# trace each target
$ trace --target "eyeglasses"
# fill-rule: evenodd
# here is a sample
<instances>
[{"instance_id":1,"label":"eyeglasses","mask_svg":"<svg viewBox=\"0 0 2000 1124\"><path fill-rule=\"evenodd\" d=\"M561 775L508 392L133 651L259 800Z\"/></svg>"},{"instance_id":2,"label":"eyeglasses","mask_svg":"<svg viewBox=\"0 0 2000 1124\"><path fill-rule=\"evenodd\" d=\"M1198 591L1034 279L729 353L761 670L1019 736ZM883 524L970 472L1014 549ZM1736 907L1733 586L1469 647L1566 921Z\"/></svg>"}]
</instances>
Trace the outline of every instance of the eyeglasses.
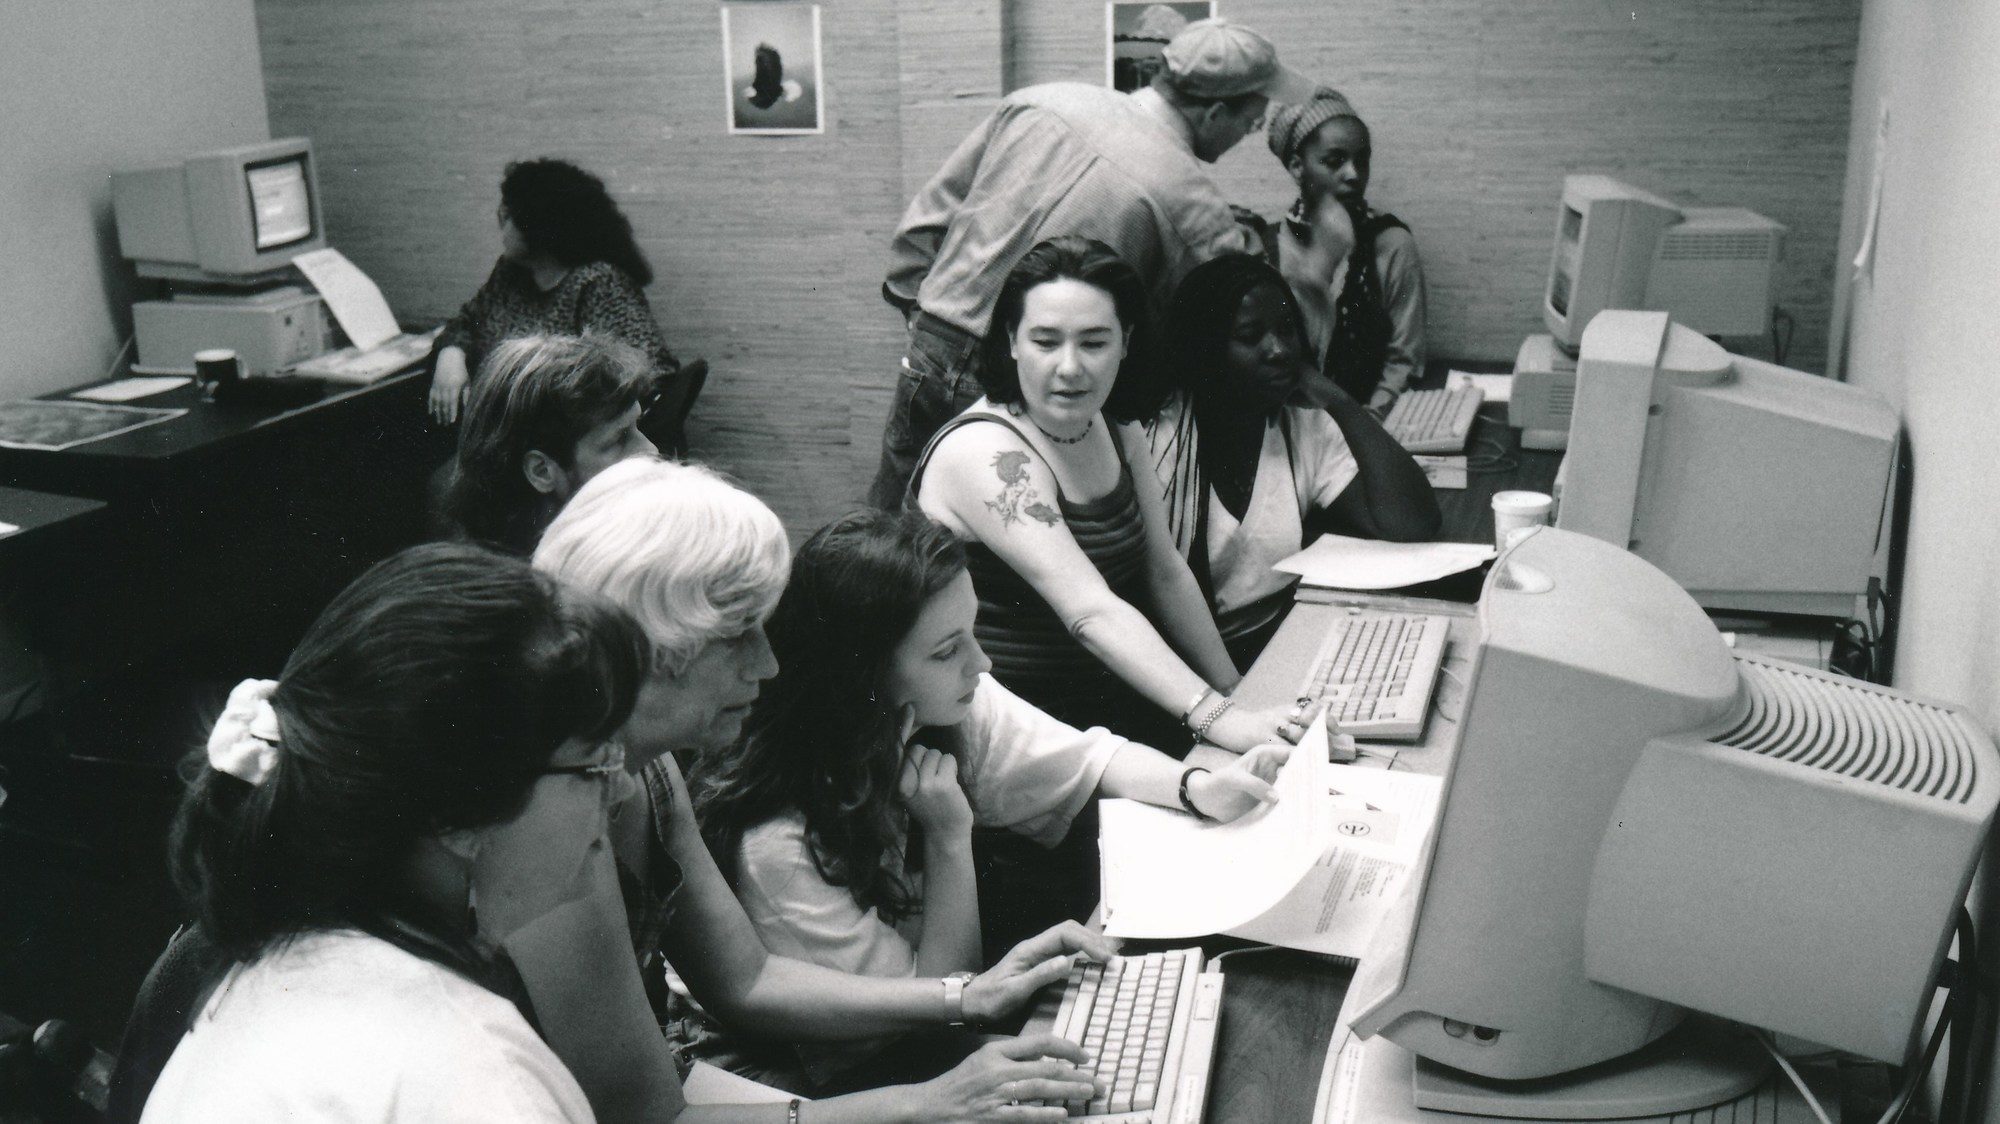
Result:
<instances>
[{"instance_id":1,"label":"eyeglasses","mask_svg":"<svg viewBox=\"0 0 2000 1124\"><path fill-rule=\"evenodd\" d=\"M621 742L609 741L604 743L605 757L596 763L558 766L547 766L538 771L540 776L568 775L588 777L613 778L625 772L625 749Z\"/></svg>"},{"instance_id":2,"label":"eyeglasses","mask_svg":"<svg viewBox=\"0 0 2000 1124\"><path fill-rule=\"evenodd\" d=\"M604 755L602 759L590 764L547 766L538 771L540 776L573 776L600 780L604 807L607 812L620 803L633 791L634 779L626 768L626 753L623 744L614 740L603 743Z\"/></svg>"}]
</instances>

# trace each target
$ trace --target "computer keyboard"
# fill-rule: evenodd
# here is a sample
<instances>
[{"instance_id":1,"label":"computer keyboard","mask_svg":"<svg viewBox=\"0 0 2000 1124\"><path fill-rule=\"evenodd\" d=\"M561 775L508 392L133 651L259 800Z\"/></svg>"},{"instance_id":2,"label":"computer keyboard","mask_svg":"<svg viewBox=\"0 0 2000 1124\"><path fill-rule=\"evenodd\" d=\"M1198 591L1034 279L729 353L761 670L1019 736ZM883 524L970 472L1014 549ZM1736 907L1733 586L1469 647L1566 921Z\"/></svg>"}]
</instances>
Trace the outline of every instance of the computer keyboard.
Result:
<instances>
[{"instance_id":1,"label":"computer keyboard","mask_svg":"<svg viewBox=\"0 0 2000 1124\"><path fill-rule=\"evenodd\" d=\"M1106 1087L1105 1093L1088 1102L1068 1102L1069 1116L1137 1124L1201 1124L1221 1010L1222 973L1203 970L1203 953L1193 948L1115 957L1109 963L1077 962L1059 996L1052 987L1026 1025L1027 1032L1051 1032L1079 1044L1095 1058L1093 1071Z\"/></svg>"},{"instance_id":2,"label":"computer keyboard","mask_svg":"<svg viewBox=\"0 0 2000 1124\"><path fill-rule=\"evenodd\" d=\"M333 382L364 385L411 366L426 356L441 329L434 329L428 332L399 334L371 349L363 350L350 346L334 350L294 365L282 372L289 375L314 378Z\"/></svg>"},{"instance_id":3,"label":"computer keyboard","mask_svg":"<svg viewBox=\"0 0 2000 1124\"><path fill-rule=\"evenodd\" d=\"M1454 454L1464 452L1473 422L1484 397L1478 387L1463 385L1449 388L1404 391L1395 401L1383 425L1408 452L1426 454Z\"/></svg>"},{"instance_id":4,"label":"computer keyboard","mask_svg":"<svg viewBox=\"0 0 2000 1124\"><path fill-rule=\"evenodd\" d=\"M1443 658L1451 618L1441 616L1355 609L1338 618L1321 644L1299 691L1300 696L1325 700L1327 717L1343 733L1365 740L1413 741L1421 736L1430 699Z\"/></svg>"}]
</instances>

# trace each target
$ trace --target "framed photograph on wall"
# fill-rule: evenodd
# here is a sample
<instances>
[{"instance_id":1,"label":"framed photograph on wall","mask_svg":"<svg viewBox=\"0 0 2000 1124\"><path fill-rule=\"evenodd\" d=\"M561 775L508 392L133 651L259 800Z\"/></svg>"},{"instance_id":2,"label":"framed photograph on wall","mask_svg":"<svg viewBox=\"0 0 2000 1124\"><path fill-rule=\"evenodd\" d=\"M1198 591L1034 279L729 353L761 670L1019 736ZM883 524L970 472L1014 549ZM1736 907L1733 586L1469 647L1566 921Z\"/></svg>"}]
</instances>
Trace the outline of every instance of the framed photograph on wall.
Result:
<instances>
[{"instance_id":1,"label":"framed photograph on wall","mask_svg":"<svg viewBox=\"0 0 2000 1124\"><path fill-rule=\"evenodd\" d=\"M824 96L820 35L820 7L816 4L780 2L730 3L721 6L722 33L727 89L727 122L729 134L770 135L818 134L824 132L823 111Z\"/></svg>"},{"instance_id":2,"label":"framed photograph on wall","mask_svg":"<svg viewBox=\"0 0 2000 1124\"><path fill-rule=\"evenodd\" d=\"M1165 46L1188 23L1216 15L1214 0L1193 0L1189 2L1159 2L1111 0L1106 7L1107 49L1107 83L1121 92L1132 92L1147 85L1162 66L1161 56Z\"/></svg>"}]
</instances>

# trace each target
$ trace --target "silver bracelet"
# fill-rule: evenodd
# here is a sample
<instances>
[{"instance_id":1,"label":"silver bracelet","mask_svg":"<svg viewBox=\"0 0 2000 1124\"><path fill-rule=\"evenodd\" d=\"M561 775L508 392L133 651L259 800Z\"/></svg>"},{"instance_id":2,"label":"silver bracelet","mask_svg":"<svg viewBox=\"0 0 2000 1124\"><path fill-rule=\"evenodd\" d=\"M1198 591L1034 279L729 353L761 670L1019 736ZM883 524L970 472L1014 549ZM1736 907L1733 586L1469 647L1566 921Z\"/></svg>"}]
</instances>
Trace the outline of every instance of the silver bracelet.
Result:
<instances>
[{"instance_id":1,"label":"silver bracelet","mask_svg":"<svg viewBox=\"0 0 2000 1124\"><path fill-rule=\"evenodd\" d=\"M1219 704L1207 714L1194 730L1195 740L1199 742L1205 741L1209 730L1221 716L1233 706L1233 699L1224 695L1220 700Z\"/></svg>"},{"instance_id":2,"label":"silver bracelet","mask_svg":"<svg viewBox=\"0 0 2000 1124\"><path fill-rule=\"evenodd\" d=\"M1195 713L1208 698L1212 694L1216 693L1212 687L1205 686L1180 713L1180 720L1182 725L1192 728L1192 721Z\"/></svg>"}]
</instances>

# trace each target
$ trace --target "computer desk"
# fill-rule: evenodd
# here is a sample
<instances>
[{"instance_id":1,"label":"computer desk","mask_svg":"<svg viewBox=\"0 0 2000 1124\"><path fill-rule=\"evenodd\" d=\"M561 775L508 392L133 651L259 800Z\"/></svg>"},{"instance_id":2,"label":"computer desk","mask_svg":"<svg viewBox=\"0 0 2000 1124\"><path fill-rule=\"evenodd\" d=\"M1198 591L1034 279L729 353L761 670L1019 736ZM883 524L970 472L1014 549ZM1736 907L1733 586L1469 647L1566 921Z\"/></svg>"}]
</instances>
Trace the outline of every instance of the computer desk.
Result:
<instances>
[{"instance_id":1,"label":"computer desk","mask_svg":"<svg viewBox=\"0 0 2000 1124\"><path fill-rule=\"evenodd\" d=\"M261 658L279 658L313 611L364 567L422 536L425 480L449 447L425 423L422 363L365 386L332 386L316 400L293 406L205 402L192 384L139 400L134 405L187 409L180 417L60 451L0 448L0 487L81 498L103 506L87 536L21 536L22 569L61 577L36 583L43 593L17 606L37 647L72 682L194 651L233 665L248 642ZM43 396L59 400L102 379Z\"/></svg>"},{"instance_id":2,"label":"computer desk","mask_svg":"<svg viewBox=\"0 0 2000 1124\"><path fill-rule=\"evenodd\" d=\"M1236 953L1225 960L1224 1008L1206 1119L1211 1124L1307 1124L1312 1120L1320 1075L1352 969L1313 954L1277 949ZM1328 626L1350 604L1375 604L1383 599L1357 594L1340 602L1299 601L1235 693L1242 705L1258 707L1290 704ZM1412 607L1453 616L1451 644L1422 740L1405 746L1363 746L1368 752L1395 752L1390 768L1442 775L1455 737L1457 706L1460 701L1471 632L1472 604L1418 599ZM1214 765L1230 759L1222 750L1201 746L1188 757L1189 763Z\"/></svg>"},{"instance_id":3,"label":"computer desk","mask_svg":"<svg viewBox=\"0 0 2000 1124\"><path fill-rule=\"evenodd\" d=\"M1327 1054L1353 969L1308 953L1273 949L1241 951L1225 959L1224 1009L1205 1119L1210 1124L1312 1124ZM1379 605L1452 615L1450 644L1422 740L1405 746L1364 746L1364 751L1394 751L1393 769L1442 775L1448 766L1475 633L1474 611L1486 567L1390 594L1332 594L1306 590L1235 694L1242 705L1256 707L1289 705L1328 627L1350 604ZM1505 404L1484 404L1471 437L1471 453L1495 455L1501 468L1468 474L1468 488L1437 492L1443 518L1440 540L1492 542L1492 494L1509 488L1550 492L1563 453L1519 449L1519 431L1507 426ZM1806 1072L1824 1102L1851 1093L1823 1068ZM1201 746L1188 757L1189 764L1217 765L1230 759L1222 750ZM1424 1119L1413 1110L1382 1117L1383 1122ZM1442 384L1441 363L1421 385Z\"/></svg>"},{"instance_id":4,"label":"computer desk","mask_svg":"<svg viewBox=\"0 0 2000 1124\"><path fill-rule=\"evenodd\" d=\"M1311 954L1277 949L1238 952L1225 959L1224 1010L1205 1120L1210 1124L1308 1124L1313 1120L1321 1070L1353 969ZM1468 455L1492 457L1493 469L1468 472L1467 488L1437 490L1442 521L1438 538L1449 541L1492 542L1491 496L1508 488L1549 492L1563 454L1519 449L1519 431L1507 425L1505 403L1482 405L1468 444ZM1472 626L1472 610L1483 580L1483 568L1407 590L1414 607L1455 616L1445 668L1460 678L1442 675L1422 741L1395 747L1394 768L1442 775L1455 734L1455 718ZM1289 706L1329 624L1351 604L1381 601L1362 594L1330 601L1308 590L1243 680L1236 695L1242 706ZM1433 362L1419 387L1443 386L1447 368L1469 369L1464 363ZM1221 750L1196 748L1188 762L1215 764L1229 759Z\"/></svg>"},{"instance_id":5,"label":"computer desk","mask_svg":"<svg viewBox=\"0 0 2000 1124\"><path fill-rule=\"evenodd\" d=\"M32 550L52 548L86 529L108 505L99 500L0 486L0 523L12 525L16 530L0 532L0 563L12 568L24 564Z\"/></svg>"}]
</instances>

